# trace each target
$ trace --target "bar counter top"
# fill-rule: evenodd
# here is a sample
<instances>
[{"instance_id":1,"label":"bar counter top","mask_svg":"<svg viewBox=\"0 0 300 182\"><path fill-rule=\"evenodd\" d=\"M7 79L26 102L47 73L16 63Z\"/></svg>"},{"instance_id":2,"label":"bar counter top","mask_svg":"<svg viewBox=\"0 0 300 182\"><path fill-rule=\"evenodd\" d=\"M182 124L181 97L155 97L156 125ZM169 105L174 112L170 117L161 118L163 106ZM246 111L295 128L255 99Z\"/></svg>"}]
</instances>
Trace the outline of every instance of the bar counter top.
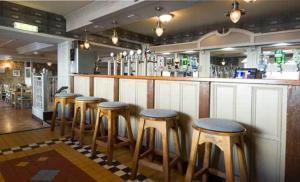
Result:
<instances>
[{"instance_id":1,"label":"bar counter top","mask_svg":"<svg viewBox=\"0 0 300 182\"><path fill-rule=\"evenodd\" d=\"M110 78L129 79L134 79L155 80L159 80L180 81L189 81L210 82L216 82L231 83L235 83L256 84L260 84L281 85L287 85L300 86L300 80L292 80L272 79L244 79L224 78L208 78L202 77L198 78L190 77L173 77L153 76L136 76L116 75L109 75L89 74L74 74L72 76L94 77Z\"/></svg>"}]
</instances>

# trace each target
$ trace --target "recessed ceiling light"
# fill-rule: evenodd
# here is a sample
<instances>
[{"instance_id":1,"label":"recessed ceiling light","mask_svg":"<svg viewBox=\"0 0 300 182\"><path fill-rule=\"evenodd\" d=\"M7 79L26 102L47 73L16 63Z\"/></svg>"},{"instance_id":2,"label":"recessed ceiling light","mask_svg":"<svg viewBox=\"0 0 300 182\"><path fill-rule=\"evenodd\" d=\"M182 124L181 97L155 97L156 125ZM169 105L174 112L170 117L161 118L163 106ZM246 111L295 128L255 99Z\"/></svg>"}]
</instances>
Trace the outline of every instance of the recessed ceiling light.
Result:
<instances>
[{"instance_id":1,"label":"recessed ceiling light","mask_svg":"<svg viewBox=\"0 0 300 182\"><path fill-rule=\"evenodd\" d=\"M37 55L39 53L36 51L32 53L35 55Z\"/></svg>"},{"instance_id":2,"label":"recessed ceiling light","mask_svg":"<svg viewBox=\"0 0 300 182\"><path fill-rule=\"evenodd\" d=\"M192 50L188 50L183 53L195 53L197 51Z\"/></svg>"},{"instance_id":3,"label":"recessed ceiling light","mask_svg":"<svg viewBox=\"0 0 300 182\"><path fill-rule=\"evenodd\" d=\"M165 55L170 55L172 53L168 52L165 52L161 54Z\"/></svg>"},{"instance_id":4,"label":"recessed ceiling light","mask_svg":"<svg viewBox=\"0 0 300 182\"><path fill-rule=\"evenodd\" d=\"M271 45L276 47L280 46L288 46L292 44L286 43L278 43L276 44Z\"/></svg>"},{"instance_id":5,"label":"recessed ceiling light","mask_svg":"<svg viewBox=\"0 0 300 182\"><path fill-rule=\"evenodd\" d=\"M131 14L126 17L130 18L135 17L137 15L133 14Z\"/></svg>"},{"instance_id":6,"label":"recessed ceiling light","mask_svg":"<svg viewBox=\"0 0 300 182\"><path fill-rule=\"evenodd\" d=\"M256 2L256 0L244 0L245 2L250 3Z\"/></svg>"},{"instance_id":7,"label":"recessed ceiling light","mask_svg":"<svg viewBox=\"0 0 300 182\"><path fill-rule=\"evenodd\" d=\"M223 51L231 51L235 50L235 48L229 47L221 49Z\"/></svg>"}]
</instances>

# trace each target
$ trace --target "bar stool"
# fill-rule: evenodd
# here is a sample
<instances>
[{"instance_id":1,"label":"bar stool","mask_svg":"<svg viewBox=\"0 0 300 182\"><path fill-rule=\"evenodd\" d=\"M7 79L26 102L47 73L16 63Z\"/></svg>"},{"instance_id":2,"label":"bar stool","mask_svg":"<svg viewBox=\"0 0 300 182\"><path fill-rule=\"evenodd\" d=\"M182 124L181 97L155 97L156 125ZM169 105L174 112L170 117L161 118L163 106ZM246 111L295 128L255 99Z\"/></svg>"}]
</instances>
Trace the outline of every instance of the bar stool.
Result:
<instances>
[{"instance_id":1,"label":"bar stool","mask_svg":"<svg viewBox=\"0 0 300 182\"><path fill-rule=\"evenodd\" d=\"M83 144L84 134L86 131L86 129L90 129L91 133L93 131L94 127L94 111L97 107L97 104L99 104L101 100L100 98L94 97L79 97L75 98L74 117L72 125L72 138L74 138L75 134L75 133L79 133L79 140L80 144ZM90 127L88 128L86 128L86 111L89 110L90 112ZM78 110L80 110L80 116L81 116L79 128L76 127L76 121L78 113Z\"/></svg>"},{"instance_id":2,"label":"bar stool","mask_svg":"<svg viewBox=\"0 0 300 182\"><path fill-rule=\"evenodd\" d=\"M143 110L140 114L140 119L136 146L133 161L131 179L135 179L137 174L139 163L149 167L160 171L164 173L164 181L170 181L170 169L173 165L177 164L178 170L182 173L181 158L180 159L181 153L179 140L177 118L178 120L178 114L176 111L160 109L149 109ZM154 143L155 139L155 131L158 130L162 136L162 145L163 149L162 154L163 160L163 164L161 165L153 163L151 157L150 160L144 159L147 156L154 153L162 153L160 152L156 152ZM150 128L150 138L149 149L142 154L140 154L142 144L144 129ZM172 160L169 162L169 135L170 129L172 130L175 150L175 156L172 156Z\"/></svg>"},{"instance_id":3,"label":"bar stool","mask_svg":"<svg viewBox=\"0 0 300 182\"><path fill-rule=\"evenodd\" d=\"M52 116L51 125L51 131L54 131L56 122L56 115L59 102L61 105L61 113L62 111L61 118L61 136L63 136L65 132L65 127L66 123L65 116L65 106L69 105L74 104L74 99L80 95L72 93L58 93L60 94L56 94L54 100L54 108Z\"/></svg>"},{"instance_id":4,"label":"bar stool","mask_svg":"<svg viewBox=\"0 0 300 182\"><path fill-rule=\"evenodd\" d=\"M237 149L237 153L239 161L240 179L241 182L248 181L247 169L245 156L244 149L244 143L243 136L246 132L246 129L242 125L237 122L231 120L221 119L204 118L193 121L193 131L191 149L190 157L187 171L186 176L186 181L192 181L193 177L202 176L202 181L208 181L208 173L210 173L221 177L226 178L226 182L234 182L233 159L233 145L236 144ZM210 163L211 153L211 149L213 143L220 148L224 152L225 166L225 174L217 169L211 168ZM202 145L200 144L205 144L204 159L203 164L203 168L194 174L195 160L196 162L198 145Z\"/></svg>"},{"instance_id":5,"label":"bar stool","mask_svg":"<svg viewBox=\"0 0 300 182\"><path fill-rule=\"evenodd\" d=\"M108 164L112 163L113 156L113 152L114 148L117 148L123 146L129 145L133 154L134 146L134 142L131 125L130 120L130 116L129 105L125 103L119 102L103 102L98 105L97 112L96 124L92 144L92 155L95 155L97 147L97 145L101 145L107 147L107 160ZM123 116L125 120L127 127L127 138L122 137L118 135L118 116ZM105 134L102 121L102 117L106 117L108 121L108 135L104 136ZM117 143L117 140L119 140L122 142ZM99 133L102 136L98 137Z\"/></svg>"}]
</instances>

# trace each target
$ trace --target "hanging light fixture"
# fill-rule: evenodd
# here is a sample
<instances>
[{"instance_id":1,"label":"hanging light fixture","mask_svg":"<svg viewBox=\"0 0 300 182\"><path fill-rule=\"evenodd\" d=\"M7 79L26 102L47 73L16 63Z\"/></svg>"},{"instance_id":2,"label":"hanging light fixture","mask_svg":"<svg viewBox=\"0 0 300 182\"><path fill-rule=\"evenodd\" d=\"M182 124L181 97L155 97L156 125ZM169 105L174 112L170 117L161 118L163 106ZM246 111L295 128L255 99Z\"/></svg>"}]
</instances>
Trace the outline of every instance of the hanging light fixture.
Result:
<instances>
[{"instance_id":1,"label":"hanging light fixture","mask_svg":"<svg viewBox=\"0 0 300 182\"><path fill-rule=\"evenodd\" d=\"M159 16L159 20L163 23L167 23L171 21L173 19L174 15L169 13L165 13L167 14L163 14Z\"/></svg>"},{"instance_id":2,"label":"hanging light fixture","mask_svg":"<svg viewBox=\"0 0 300 182\"><path fill-rule=\"evenodd\" d=\"M161 37L164 31L163 26L162 28L161 23L159 19L157 22L157 25L155 29L155 32L158 37Z\"/></svg>"},{"instance_id":3,"label":"hanging light fixture","mask_svg":"<svg viewBox=\"0 0 300 182\"><path fill-rule=\"evenodd\" d=\"M242 15L245 15L245 10L241 9L239 9L239 3L235 0L234 0L232 4L232 9L225 15L229 17L230 17L230 18L233 23L237 23L240 19Z\"/></svg>"},{"instance_id":4,"label":"hanging light fixture","mask_svg":"<svg viewBox=\"0 0 300 182\"><path fill-rule=\"evenodd\" d=\"M85 27L85 40L83 44L83 48L85 49L89 49L90 48L90 44L87 37L87 31Z\"/></svg>"},{"instance_id":5,"label":"hanging light fixture","mask_svg":"<svg viewBox=\"0 0 300 182\"><path fill-rule=\"evenodd\" d=\"M117 44L119 39L118 36L116 29L116 27L115 27L117 23L115 20L113 21L114 27L113 34L111 39L112 39L113 44L117 45L115 44Z\"/></svg>"},{"instance_id":6,"label":"hanging light fixture","mask_svg":"<svg viewBox=\"0 0 300 182\"><path fill-rule=\"evenodd\" d=\"M117 44L118 42L118 36L116 31L114 28L112 39L113 44Z\"/></svg>"}]
</instances>

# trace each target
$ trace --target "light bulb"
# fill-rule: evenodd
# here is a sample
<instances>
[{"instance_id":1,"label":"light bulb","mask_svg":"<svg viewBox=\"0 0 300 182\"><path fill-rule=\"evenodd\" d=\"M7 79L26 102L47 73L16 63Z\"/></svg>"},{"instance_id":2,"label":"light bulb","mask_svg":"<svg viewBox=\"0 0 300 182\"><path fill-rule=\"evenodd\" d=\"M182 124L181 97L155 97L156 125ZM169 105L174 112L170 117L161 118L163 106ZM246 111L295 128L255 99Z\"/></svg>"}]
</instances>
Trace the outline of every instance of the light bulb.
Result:
<instances>
[{"instance_id":1,"label":"light bulb","mask_svg":"<svg viewBox=\"0 0 300 182\"><path fill-rule=\"evenodd\" d=\"M113 44L117 44L118 42L118 37L114 35L113 37L112 35L112 40Z\"/></svg>"},{"instance_id":2,"label":"light bulb","mask_svg":"<svg viewBox=\"0 0 300 182\"><path fill-rule=\"evenodd\" d=\"M163 28L161 27L157 27L155 30L156 34L158 37L162 36L163 32Z\"/></svg>"},{"instance_id":3,"label":"light bulb","mask_svg":"<svg viewBox=\"0 0 300 182\"><path fill-rule=\"evenodd\" d=\"M256 2L256 0L244 0L245 2L250 3Z\"/></svg>"},{"instance_id":4,"label":"light bulb","mask_svg":"<svg viewBox=\"0 0 300 182\"><path fill-rule=\"evenodd\" d=\"M113 44L117 44L118 42L118 36L116 31L115 29L113 33L112 40Z\"/></svg>"},{"instance_id":5,"label":"light bulb","mask_svg":"<svg viewBox=\"0 0 300 182\"><path fill-rule=\"evenodd\" d=\"M241 17L241 11L238 9L233 9L230 13L230 18L233 23L237 23L240 19Z\"/></svg>"},{"instance_id":6,"label":"light bulb","mask_svg":"<svg viewBox=\"0 0 300 182\"><path fill-rule=\"evenodd\" d=\"M173 17L173 15L171 14L163 14L159 16L159 20L164 23L167 23L171 21Z\"/></svg>"},{"instance_id":7,"label":"light bulb","mask_svg":"<svg viewBox=\"0 0 300 182\"><path fill-rule=\"evenodd\" d=\"M134 51L132 50L130 50L129 54L132 56L134 53Z\"/></svg>"},{"instance_id":8,"label":"light bulb","mask_svg":"<svg viewBox=\"0 0 300 182\"><path fill-rule=\"evenodd\" d=\"M223 58L223 61L220 63L224 66L226 63L224 59Z\"/></svg>"},{"instance_id":9,"label":"light bulb","mask_svg":"<svg viewBox=\"0 0 300 182\"><path fill-rule=\"evenodd\" d=\"M114 53L112 51L110 54L111 57L114 57Z\"/></svg>"},{"instance_id":10,"label":"light bulb","mask_svg":"<svg viewBox=\"0 0 300 182\"><path fill-rule=\"evenodd\" d=\"M124 57L127 56L127 52L125 51L124 50L122 54Z\"/></svg>"},{"instance_id":11,"label":"light bulb","mask_svg":"<svg viewBox=\"0 0 300 182\"><path fill-rule=\"evenodd\" d=\"M139 56L142 52L142 50L140 49L139 50L138 48L137 53Z\"/></svg>"},{"instance_id":12,"label":"light bulb","mask_svg":"<svg viewBox=\"0 0 300 182\"><path fill-rule=\"evenodd\" d=\"M53 64L51 62L47 62L47 64L49 67Z\"/></svg>"},{"instance_id":13,"label":"light bulb","mask_svg":"<svg viewBox=\"0 0 300 182\"><path fill-rule=\"evenodd\" d=\"M84 43L84 47L85 49L89 49L90 47L90 45L88 41L86 40Z\"/></svg>"}]
</instances>

